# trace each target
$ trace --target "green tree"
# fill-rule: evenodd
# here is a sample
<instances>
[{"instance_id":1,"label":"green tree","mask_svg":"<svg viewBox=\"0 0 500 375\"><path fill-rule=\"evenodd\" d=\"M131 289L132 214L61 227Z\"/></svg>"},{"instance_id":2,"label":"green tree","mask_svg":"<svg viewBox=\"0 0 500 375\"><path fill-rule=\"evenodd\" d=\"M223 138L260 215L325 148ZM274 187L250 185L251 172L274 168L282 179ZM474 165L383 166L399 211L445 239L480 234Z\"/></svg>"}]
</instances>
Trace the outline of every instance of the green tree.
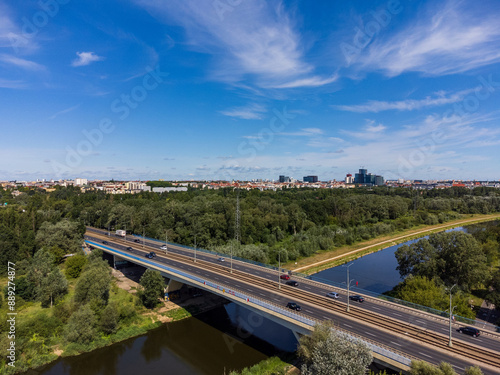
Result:
<instances>
[{"instance_id":1,"label":"green tree","mask_svg":"<svg viewBox=\"0 0 500 375\"><path fill-rule=\"evenodd\" d=\"M80 234L78 223L67 220L63 220L53 224L49 222L44 222L41 226L36 235L36 242L40 247L44 247L56 251L57 261L60 261L62 255L70 253L78 253L81 249L81 232Z\"/></svg>"},{"instance_id":2,"label":"green tree","mask_svg":"<svg viewBox=\"0 0 500 375\"><path fill-rule=\"evenodd\" d=\"M410 374L413 375L457 375L453 368L450 364L443 362L442 361L438 367L424 361L412 361L410 368ZM465 370L464 375L483 375L482 371L477 367L473 366L475 367L470 367Z\"/></svg>"},{"instance_id":3,"label":"green tree","mask_svg":"<svg viewBox=\"0 0 500 375\"><path fill-rule=\"evenodd\" d=\"M334 330L330 324L324 324L320 325L316 325L314 331L311 336L305 336L300 339L299 344L299 354L305 362L300 372L305 375L327 375L331 374L346 375L363 375L372 361L372 356L368 347L345 334Z\"/></svg>"},{"instance_id":4,"label":"green tree","mask_svg":"<svg viewBox=\"0 0 500 375\"><path fill-rule=\"evenodd\" d=\"M95 327L97 322L95 314L88 305L85 305L74 312L69 319L64 331L64 337L66 342L71 343L88 344L96 338L96 331Z\"/></svg>"},{"instance_id":5,"label":"green tree","mask_svg":"<svg viewBox=\"0 0 500 375\"><path fill-rule=\"evenodd\" d=\"M446 284L459 284L463 290L468 291L472 288L480 285L489 278L487 259L480 245L472 235L462 232L443 232L429 235L429 239L423 239L413 244L400 246L395 254L398 262L398 269L402 278L410 275L426 277L430 279L437 276Z\"/></svg>"},{"instance_id":6,"label":"green tree","mask_svg":"<svg viewBox=\"0 0 500 375\"><path fill-rule=\"evenodd\" d=\"M79 254L68 258L65 263L66 267L65 274L70 278L77 278L79 277L84 266L86 265L87 261L86 257L83 255Z\"/></svg>"},{"instance_id":7,"label":"green tree","mask_svg":"<svg viewBox=\"0 0 500 375\"><path fill-rule=\"evenodd\" d=\"M98 259L89 259L88 263L84 268L80 277L79 278L75 287L75 302L81 304L85 304L89 303L96 312L106 306L108 302L110 288L112 280L111 271L105 261Z\"/></svg>"},{"instance_id":8,"label":"green tree","mask_svg":"<svg viewBox=\"0 0 500 375\"><path fill-rule=\"evenodd\" d=\"M140 284L142 288L139 295L144 306L148 308L152 308L158 305L159 299L163 296L165 283L164 280L159 271L148 269L143 275L140 280Z\"/></svg>"},{"instance_id":9,"label":"green tree","mask_svg":"<svg viewBox=\"0 0 500 375\"><path fill-rule=\"evenodd\" d=\"M110 334L115 333L117 329L118 321L119 316L117 307L115 303L110 303L102 312L99 324L102 331L106 334Z\"/></svg>"}]
</instances>

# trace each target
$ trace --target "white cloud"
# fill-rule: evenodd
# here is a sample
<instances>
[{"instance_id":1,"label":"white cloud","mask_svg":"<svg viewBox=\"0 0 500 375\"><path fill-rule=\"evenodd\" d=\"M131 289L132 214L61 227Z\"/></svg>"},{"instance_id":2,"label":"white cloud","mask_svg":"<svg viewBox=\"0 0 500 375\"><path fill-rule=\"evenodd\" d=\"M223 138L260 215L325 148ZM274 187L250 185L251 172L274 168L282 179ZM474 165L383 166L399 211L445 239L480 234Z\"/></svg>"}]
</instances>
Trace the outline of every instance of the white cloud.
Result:
<instances>
[{"instance_id":1,"label":"white cloud","mask_svg":"<svg viewBox=\"0 0 500 375\"><path fill-rule=\"evenodd\" d=\"M212 67L211 78L235 84L251 78L258 87L272 88L316 87L333 82L337 76L322 78L311 74L315 67L305 61L302 37L296 30L296 26L281 2L260 0L238 2L237 6L210 0L205 1L181 0L166 2L162 0L135 0L138 4L146 8L153 16L161 18L167 22L180 25L185 29L189 44L198 51L212 54L216 60Z\"/></svg>"},{"instance_id":2,"label":"white cloud","mask_svg":"<svg viewBox=\"0 0 500 375\"><path fill-rule=\"evenodd\" d=\"M19 80L5 80L0 78L0 88L20 89L26 88L27 86L26 82Z\"/></svg>"},{"instance_id":3,"label":"white cloud","mask_svg":"<svg viewBox=\"0 0 500 375\"><path fill-rule=\"evenodd\" d=\"M73 106L57 112L49 117L50 120L52 120L59 116L60 115L68 113L73 111L80 107L80 104Z\"/></svg>"},{"instance_id":4,"label":"white cloud","mask_svg":"<svg viewBox=\"0 0 500 375\"><path fill-rule=\"evenodd\" d=\"M417 110L423 108L445 105L458 102L464 99L466 95L474 91L474 89L469 90L464 90L447 96L443 93L438 93L438 95L433 97L430 96L423 99L415 100L417 99L410 99L399 101L390 102L384 101L371 100L364 104L352 105L333 105L332 107L339 110L362 113L369 112L377 113L383 111L391 110L406 111Z\"/></svg>"},{"instance_id":5,"label":"white cloud","mask_svg":"<svg viewBox=\"0 0 500 375\"><path fill-rule=\"evenodd\" d=\"M226 116L239 118L244 119L261 119L266 111L266 109L264 106L257 104L251 104L247 106L234 108L223 111L220 111L220 113Z\"/></svg>"},{"instance_id":6,"label":"white cloud","mask_svg":"<svg viewBox=\"0 0 500 375\"><path fill-rule=\"evenodd\" d=\"M73 61L71 65L75 67L85 66L90 64L93 62L101 61L105 58L95 54L94 52L78 52L76 53L78 57L78 58Z\"/></svg>"},{"instance_id":7,"label":"white cloud","mask_svg":"<svg viewBox=\"0 0 500 375\"><path fill-rule=\"evenodd\" d=\"M35 71L44 70L45 68L44 66L37 63L10 55L5 54L1 54L0 57L0 62L1 62L21 68L27 70Z\"/></svg>"},{"instance_id":8,"label":"white cloud","mask_svg":"<svg viewBox=\"0 0 500 375\"><path fill-rule=\"evenodd\" d=\"M463 72L494 63L500 62L500 29L498 25L498 14L487 13L489 8L477 6L475 2L449 1L444 5L438 5L434 2L418 15L412 24L394 35L386 38L380 36L368 47L364 50L358 61L365 70L380 70L390 77L399 75L405 72L414 71L420 72L430 75L443 75Z\"/></svg>"}]
</instances>

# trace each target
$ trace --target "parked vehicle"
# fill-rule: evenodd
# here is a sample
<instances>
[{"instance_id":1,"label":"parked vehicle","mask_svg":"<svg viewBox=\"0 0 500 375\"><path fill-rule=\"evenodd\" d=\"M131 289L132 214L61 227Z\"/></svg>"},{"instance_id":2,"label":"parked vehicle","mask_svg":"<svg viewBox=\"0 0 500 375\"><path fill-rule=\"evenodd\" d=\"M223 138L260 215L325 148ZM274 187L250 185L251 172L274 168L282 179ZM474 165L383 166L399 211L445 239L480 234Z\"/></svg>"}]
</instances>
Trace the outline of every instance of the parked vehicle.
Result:
<instances>
[{"instance_id":1,"label":"parked vehicle","mask_svg":"<svg viewBox=\"0 0 500 375\"><path fill-rule=\"evenodd\" d=\"M301 306L296 303L292 302L288 302L286 306L287 307L293 310L300 311L301 311Z\"/></svg>"},{"instance_id":2,"label":"parked vehicle","mask_svg":"<svg viewBox=\"0 0 500 375\"><path fill-rule=\"evenodd\" d=\"M362 296L356 295L352 295L354 296L350 296L349 299L355 301L364 302L364 298Z\"/></svg>"},{"instance_id":3,"label":"parked vehicle","mask_svg":"<svg viewBox=\"0 0 500 375\"><path fill-rule=\"evenodd\" d=\"M460 333L464 333L472 336L473 337L477 337L480 335L480 331L477 328L473 327L460 327L457 331Z\"/></svg>"},{"instance_id":4,"label":"parked vehicle","mask_svg":"<svg viewBox=\"0 0 500 375\"><path fill-rule=\"evenodd\" d=\"M328 292L330 293L326 293L326 296L330 298L338 299L339 297L338 293L334 292Z\"/></svg>"},{"instance_id":5,"label":"parked vehicle","mask_svg":"<svg viewBox=\"0 0 500 375\"><path fill-rule=\"evenodd\" d=\"M280 277L280 279L285 280L289 280L290 278L290 276L286 274L282 274Z\"/></svg>"},{"instance_id":6,"label":"parked vehicle","mask_svg":"<svg viewBox=\"0 0 500 375\"><path fill-rule=\"evenodd\" d=\"M297 281L293 280L289 280L285 283L288 285L296 287L299 285Z\"/></svg>"},{"instance_id":7,"label":"parked vehicle","mask_svg":"<svg viewBox=\"0 0 500 375\"><path fill-rule=\"evenodd\" d=\"M124 230L116 230L115 235L118 236L125 237L126 235L126 231Z\"/></svg>"}]
</instances>

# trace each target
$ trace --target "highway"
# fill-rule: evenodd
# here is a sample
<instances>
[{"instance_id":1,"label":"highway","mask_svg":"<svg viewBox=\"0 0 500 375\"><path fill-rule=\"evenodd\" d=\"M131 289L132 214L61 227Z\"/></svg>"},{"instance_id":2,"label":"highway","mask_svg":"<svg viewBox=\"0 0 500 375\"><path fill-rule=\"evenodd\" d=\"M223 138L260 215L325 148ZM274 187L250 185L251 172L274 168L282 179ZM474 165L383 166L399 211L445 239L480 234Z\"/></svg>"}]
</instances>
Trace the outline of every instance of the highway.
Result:
<instances>
[{"instance_id":1,"label":"highway","mask_svg":"<svg viewBox=\"0 0 500 375\"><path fill-rule=\"evenodd\" d=\"M229 257L223 263L218 260L219 256L198 251L196 255L198 262L193 262L193 250L169 244L167 257L159 247L162 243L158 241L145 240L145 245L134 242L135 237L128 236L126 243L122 238L107 236L107 232L88 227L86 239L101 243L105 238L113 248L141 256L150 251L155 251L158 255L154 261L200 276L282 306L291 301L299 303L302 307L301 313L318 320L331 320L340 328L358 335L370 341L376 341L399 352L436 364L442 361L451 362L459 374L472 363L464 357L476 358L496 366L500 363L500 341L496 334L484 334L478 338L461 335L454 330L454 347L451 352L447 347L448 339L448 326L433 318L429 319L425 314L416 315L409 309L368 297L361 303L351 301L349 313L345 312L346 298L345 291L305 279L297 279L299 287L284 285L278 290L278 272L266 268L233 260L233 274L229 273ZM498 367L480 366L485 374L499 373ZM333 290L341 294L338 300L326 299L325 294ZM432 346L424 341L434 340ZM130 251L125 250L130 246L134 249ZM182 255L192 258L177 257Z\"/></svg>"}]
</instances>

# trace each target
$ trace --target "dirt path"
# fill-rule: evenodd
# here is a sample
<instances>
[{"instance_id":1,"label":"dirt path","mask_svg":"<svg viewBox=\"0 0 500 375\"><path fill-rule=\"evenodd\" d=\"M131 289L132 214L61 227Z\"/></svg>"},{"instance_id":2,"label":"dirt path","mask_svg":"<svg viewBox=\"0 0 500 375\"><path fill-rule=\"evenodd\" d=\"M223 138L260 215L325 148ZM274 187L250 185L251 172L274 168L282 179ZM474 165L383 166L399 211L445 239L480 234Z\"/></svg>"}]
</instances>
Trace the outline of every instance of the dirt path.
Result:
<instances>
[{"instance_id":1,"label":"dirt path","mask_svg":"<svg viewBox=\"0 0 500 375\"><path fill-rule=\"evenodd\" d=\"M441 229L447 229L453 227L459 226L472 223L492 220L500 218L500 215L489 215L491 216L480 218L473 218L459 221L452 223L445 224L438 226L433 226L430 228L425 229L397 237L395 237L353 250L349 252L339 255L317 262L293 269L293 271L297 272L309 269L325 263L331 262L368 249L377 247L384 244L390 244L393 242L397 241L417 235L435 231Z\"/></svg>"}]
</instances>

